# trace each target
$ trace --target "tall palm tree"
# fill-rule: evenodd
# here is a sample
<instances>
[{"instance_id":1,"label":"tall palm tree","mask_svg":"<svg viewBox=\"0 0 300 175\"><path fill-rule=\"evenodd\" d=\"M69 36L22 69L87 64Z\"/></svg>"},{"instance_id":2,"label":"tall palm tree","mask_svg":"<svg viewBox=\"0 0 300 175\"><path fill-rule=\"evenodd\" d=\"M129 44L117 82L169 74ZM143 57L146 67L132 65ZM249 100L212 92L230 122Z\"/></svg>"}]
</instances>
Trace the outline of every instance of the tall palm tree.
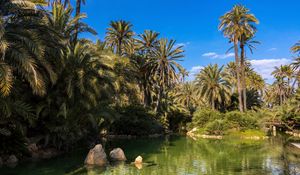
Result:
<instances>
[{"instance_id":1,"label":"tall palm tree","mask_svg":"<svg viewBox=\"0 0 300 175\"><path fill-rule=\"evenodd\" d=\"M146 63L145 68L147 69L147 73L149 77L153 77L154 82L152 83L156 85L156 89L158 90L157 99L155 110L157 110L160 105L161 101L162 98L166 96L166 90L174 85L174 83L178 81L178 76L177 71L179 71L183 69L181 65L176 62L181 60L180 59L184 57L183 54L182 46L175 47L176 40L160 39L157 45L151 53L151 56L148 62Z\"/></svg>"},{"instance_id":2,"label":"tall palm tree","mask_svg":"<svg viewBox=\"0 0 300 175\"><path fill-rule=\"evenodd\" d=\"M247 109L247 99L246 90L247 92L246 85L246 76L245 72L246 66L246 54L245 47L247 47L250 51L250 53L253 53L253 49L255 49L255 44L261 44L257 41L253 40L254 33L250 33L248 34L243 34L240 39L240 51L241 71L241 82L242 86L243 100L244 111L248 110Z\"/></svg>"},{"instance_id":3,"label":"tall palm tree","mask_svg":"<svg viewBox=\"0 0 300 175\"><path fill-rule=\"evenodd\" d=\"M134 33L132 30L132 25L131 23L126 21L121 20L119 21L111 21L110 26L107 30L105 39L109 46L110 45L115 50L118 55L122 56L122 50L125 44L128 43L134 34Z\"/></svg>"},{"instance_id":4,"label":"tall palm tree","mask_svg":"<svg viewBox=\"0 0 300 175\"><path fill-rule=\"evenodd\" d=\"M224 36L228 37L230 41L234 43L235 60L237 67L236 65L237 79L237 86L239 97L239 107L240 111L243 111L242 89L241 87L240 74L241 70L240 69L240 59L238 51L238 44L241 39L242 35L247 35L247 36L254 33L255 31L254 23L258 23L258 21L254 15L253 14L249 14L249 10L243 6L241 5L235 5L232 10L228 12L220 18L220 21L219 30L222 30Z\"/></svg>"},{"instance_id":5,"label":"tall palm tree","mask_svg":"<svg viewBox=\"0 0 300 175\"><path fill-rule=\"evenodd\" d=\"M154 50L158 43L158 39L159 33L149 30L145 30L144 33L138 35L138 37L136 40L137 44L137 48L139 56L134 59L135 60L135 64L139 71L138 72L140 85L142 90L144 94L143 96L144 100L144 105L146 106L150 106L151 100L151 92L153 89L151 82L153 82L151 78L147 75L147 71L146 64L149 60L151 56L151 52Z\"/></svg>"},{"instance_id":6,"label":"tall palm tree","mask_svg":"<svg viewBox=\"0 0 300 175\"><path fill-rule=\"evenodd\" d=\"M82 2L84 5L86 0L76 0L76 9L75 16L79 16L81 13L81 6ZM75 35L74 40L76 43L78 36L78 30L79 26L78 25L79 21L77 21L75 27Z\"/></svg>"},{"instance_id":7,"label":"tall palm tree","mask_svg":"<svg viewBox=\"0 0 300 175\"><path fill-rule=\"evenodd\" d=\"M216 102L220 103L224 102L228 102L230 100L231 88L229 83L224 76L226 76L223 72L223 66L219 68L217 64L214 65L209 65L200 71L200 73L196 75L195 84L197 89L200 96L201 97L205 97L203 98L207 99L213 110L216 109Z\"/></svg>"}]
</instances>

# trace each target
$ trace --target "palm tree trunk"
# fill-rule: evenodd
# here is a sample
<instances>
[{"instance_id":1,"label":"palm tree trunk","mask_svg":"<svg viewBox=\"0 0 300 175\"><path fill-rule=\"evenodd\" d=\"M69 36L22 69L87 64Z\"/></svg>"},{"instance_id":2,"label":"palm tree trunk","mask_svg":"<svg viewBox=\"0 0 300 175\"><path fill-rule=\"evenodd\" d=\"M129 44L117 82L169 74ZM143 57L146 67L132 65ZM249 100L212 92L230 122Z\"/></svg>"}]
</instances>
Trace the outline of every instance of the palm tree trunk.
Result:
<instances>
[{"instance_id":1,"label":"palm tree trunk","mask_svg":"<svg viewBox=\"0 0 300 175\"><path fill-rule=\"evenodd\" d=\"M243 100L243 110L246 111L247 109L247 102L246 89L245 74L245 50L243 41L242 40L240 45L241 51L241 82L242 86Z\"/></svg>"},{"instance_id":2,"label":"palm tree trunk","mask_svg":"<svg viewBox=\"0 0 300 175\"><path fill-rule=\"evenodd\" d=\"M120 56L122 56L122 39L119 39L118 42L117 54Z\"/></svg>"},{"instance_id":3,"label":"palm tree trunk","mask_svg":"<svg viewBox=\"0 0 300 175\"><path fill-rule=\"evenodd\" d=\"M213 98L212 101L212 109L215 110L215 102Z\"/></svg>"},{"instance_id":4,"label":"palm tree trunk","mask_svg":"<svg viewBox=\"0 0 300 175\"><path fill-rule=\"evenodd\" d=\"M81 8L81 0L76 0L76 14L74 15L78 16L80 14ZM78 21L75 26L75 31L74 42L76 42L78 38L78 29L79 25L78 27Z\"/></svg>"},{"instance_id":5,"label":"palm tree trunk","mask_svg":"<svg viewBox=\"0 0 300 175\"><path fill-rule=\"evenodd\" d=\"M157 102L155 108L155 110L153 111L157 112L160 105L163 91L161 87L160 86L159 92L157 98Z\"/></svg>"},{"instance_id":6,"label":"palm tree trunk","mask_svg":"<svg viewBox=\"0 0 300 175\"><path fill-rule=\"evenodd\" d=\"M234 42L235 59L236 67L237 84L238 95L239 103L239 109L242 113L243 111L243 106L242 93L241 89L240 74L240 69L238 49L238 39L236 38Z\"/></svg>"}]
</instances>

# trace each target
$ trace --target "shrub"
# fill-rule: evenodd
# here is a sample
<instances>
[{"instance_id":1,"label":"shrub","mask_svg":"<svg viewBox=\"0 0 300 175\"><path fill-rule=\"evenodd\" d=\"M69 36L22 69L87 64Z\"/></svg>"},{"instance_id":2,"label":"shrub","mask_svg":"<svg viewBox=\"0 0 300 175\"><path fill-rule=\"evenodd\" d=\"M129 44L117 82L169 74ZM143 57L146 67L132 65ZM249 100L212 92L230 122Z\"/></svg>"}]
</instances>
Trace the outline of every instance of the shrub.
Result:
<instances>
[{"instance_id":1,"label":"shrub","mask_svg":"<svg viewBox=\"0 0 300 175\"><path fill-rule=\"evenodd\" d=\"M217 135L224 135L225 131L229 128L228 127L225 120L219 119L212 121L206 124L205 130L210 134Z\"/></svg>"},{"instance_id":2,"label":"shrub","mask_svg":"<svg viewBox=\"0 0 300 175\"><path fill-rule=\"evenodd\" d=\"M255 129L258 125L256 118L250 113L242 113L238 111L233 111L225 114L225 120L227 120L228 126L229 128L233 128L241 130L250 129Z\"/></svg>"},{"instance_id":3,"label":"shrub","mask_svg":"<svg viewBox=\"0 0 300 175\"><path fill-rule=\"evenodd\" d=\"M223 117L221 113L220 112L208 109L199 109L201 110L197 110L193 115L192 122L189 126L189 128L198 127L202 128L206 126L206 124L210 122L218 119L222 119Z\"/></svg>"},{"instance_id":4,"label":"shrub","mask_svg":"<svg viewBox=\"0 0 300 175\"><path fill-rule=\"evenodd\" d=\"M143 136L153 134L163 133L163 128L161 124L155 119L155 115L149 110L141 106L126 106L128 107L124 107L117 109L120 114L120 115L117 119L112 122L110 129L110 133L120 135L130 135Z\"/></svg>"}]
</instances>

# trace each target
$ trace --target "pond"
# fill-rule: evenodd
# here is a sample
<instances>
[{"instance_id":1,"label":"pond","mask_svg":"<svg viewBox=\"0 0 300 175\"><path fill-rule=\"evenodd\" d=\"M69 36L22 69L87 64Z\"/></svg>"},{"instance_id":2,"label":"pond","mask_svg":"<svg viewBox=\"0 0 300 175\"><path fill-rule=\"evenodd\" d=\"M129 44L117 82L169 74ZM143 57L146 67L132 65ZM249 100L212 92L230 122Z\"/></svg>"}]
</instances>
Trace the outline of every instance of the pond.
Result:
<instances>
[{"instance_id":1,"label":"pond","mask_svg":"<svg viewBox=\"0 0 300 175\"><path fill-rule=\"evenodd\" d=\"M61 174L92 175L96 174L111 175L199 175L203 174L216 175L265 175L269 174L278 175L300 175L300 151L290 145L285 137L275 137L262 141L230 140L214 140L200 139L196 141L189 138L178 136L160 138L120 140L108 141L104 144L107 152L115 147L120 147L124 150L128 160L125 164L111 165L105 168L84 168L83 163L88 150L82 150L67 154L53 159L36 162L31 162L23 163L14 168L4 167L0 169L0 175L15 175L19 174L26 175L57 175ZM146 163L141 167L136 167L131 163L137 155L141 155Z\"/></svg>"}]
</instances>

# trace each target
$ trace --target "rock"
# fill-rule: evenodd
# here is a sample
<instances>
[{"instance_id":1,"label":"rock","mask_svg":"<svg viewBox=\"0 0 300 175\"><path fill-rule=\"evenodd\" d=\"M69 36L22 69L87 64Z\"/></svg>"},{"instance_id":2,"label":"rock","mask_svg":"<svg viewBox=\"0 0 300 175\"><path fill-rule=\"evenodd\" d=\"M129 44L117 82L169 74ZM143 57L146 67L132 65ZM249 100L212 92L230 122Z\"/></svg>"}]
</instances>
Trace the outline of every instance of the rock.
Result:
<instances>
[{"instance_id":1,"label":"rock","mask_svg":"<svg viewBox=\"0 0 300 175\"><path fill-rule=\"evenodd\" d=\"M39 151L38 150L38 148L36 144L34 143L30 144L27 146L27 148L31 153Z\"/></svg>"},{"instance_id":2,"label":"rock","mask_svg":"<svg viewBox=\"0 0 300 175\"><path fill-rule=\"evenodd\" d=\"M0 158L0 168L3 164L3 161L1 157Z\"/></svg>"},{"instance_id":3,"label":"rock","mask_svg":"<svg viewBox=\"0 0 300 175\"><path fill-rule=\"evenodd\" d=\"M18 162L18 158L14 155L10 155L6 161L6 164L11 165L19 163Z\"/></svg>"},{"instance_id":4,"label":"rock","mask_svg":"<svg viewBox=\"0 0 300 175\"><path fill-rule=\"evenodd\" d=\"M112 150L109 155L110 155L111 160L114 161L126 161L126 158L124 153L122 149L120 148L116 148Z\"/></svg>"},{"instance_id":5,"label":"rock","mask_svg":"<svg viewBox=\"0 0 300 175\"><path fill-rule=\"evenodd\" d=\"M135 162L133 163L138 164L142 164L143 160L144 159L140 156L138 156L135 160Z\"/></svg>"},{"instance_id":6,"label":"rock","mask_svg":"<svg viewBox=\"0 0 300 175\"><path fill-rule=\"evenodd\" d=\"M45 159L49 159L58 155L59 155L59 154L58 150L52 148L48 148L48 149L41 150L39 153L40 158Z\"/></svg>"},{"instance_id":7,"label":"rock","mask_svg":"<svg viewBox=\"0 0 300 175\"><path fill-rule=\"evenodd\" d=\"M105 152L101 144L97 144L94 148L90 150L85 160L85 164L90 165L94 165L103 166L107 164L107 157Z\"/></svg>"}]
</instances>

